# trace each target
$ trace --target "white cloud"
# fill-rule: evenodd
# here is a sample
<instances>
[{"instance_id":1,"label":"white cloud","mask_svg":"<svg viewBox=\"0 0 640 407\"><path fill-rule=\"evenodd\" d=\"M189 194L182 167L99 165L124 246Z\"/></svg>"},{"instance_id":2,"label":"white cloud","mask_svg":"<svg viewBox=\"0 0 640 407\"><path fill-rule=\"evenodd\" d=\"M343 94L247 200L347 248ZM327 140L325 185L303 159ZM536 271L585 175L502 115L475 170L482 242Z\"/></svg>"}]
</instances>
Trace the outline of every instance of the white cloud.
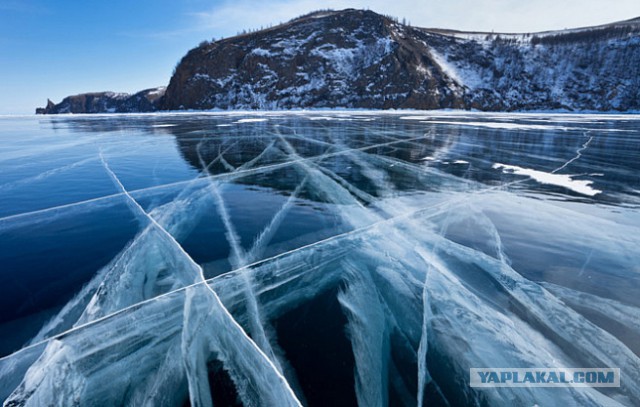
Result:
<instances>
[{"instance_id":1,"label":"white cloud","mask_svg":"<svg viewBox=\"0 0 640 407\"><path fill-rule=\"evenodd\" d=\"M242 30L277 24L321 8L341 9L348 8L370 9L379 13L392 15L406 19L416 26L503 32L531 32L601 24L640 16L640 1L636 0L532 0L528 1L514 0L428 0L421 1L409 0L329 0L321 2L309 0L277 0L270 2L251 0L230 1L228 0L213 8L193 14L197 25L217 36L231 36Z\"/></svg>"}]
</instances>

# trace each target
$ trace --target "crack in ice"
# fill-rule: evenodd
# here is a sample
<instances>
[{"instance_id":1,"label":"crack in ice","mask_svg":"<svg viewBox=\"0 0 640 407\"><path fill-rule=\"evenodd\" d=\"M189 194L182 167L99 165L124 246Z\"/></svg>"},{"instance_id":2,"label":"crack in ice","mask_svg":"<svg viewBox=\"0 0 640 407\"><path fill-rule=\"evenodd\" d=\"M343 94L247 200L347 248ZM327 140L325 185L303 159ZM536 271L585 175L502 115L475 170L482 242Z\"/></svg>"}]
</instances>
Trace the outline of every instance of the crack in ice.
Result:
<instances>
[{"instance_id":1,"label":"crack in ice","mask_svg":"<svg viewBox=\"0 0 640 407\"><path fill-rule=\"evenodd\" d=\"M195 270L199 271L201 281L210 293L213 300L212 307L217 311L221 311L226 318L246 342L250 344L273 370L288 392L291 401L300 406L301 404L295 395L288 382L274 363L263 351L246 333L227 309L221 301L214 289L206 282L203 269L195 262L175 239L172 235L167 232L157 221L144 210L136 200L132 197L118 178L109 167L101 152L100 157L105 169L113 180L136 210L145 217L162 233L171 241L173 242L176 248L193 267Z\"/></svg>"},{"instance_id":2,"label":"crack in ice","mask_svg":"<svg viewBox=\"0 0 640 407\"><path fill-rule=\"evenodd\" d=\"M575 161L581 158L582 154L583 151L588 148L594 137L595 136L590 136L588 140L583 144L581 148L576 151L576 156L571 159L565 163L561 166L552 171L554 174L562 170ZM588 134L588 132L584 134Z\"/></svg>"},{"instance_id":3,"label":"crack in ice","mask_svg":"<svg viewBox=\"0 0 640 407\"><path fill-rule=\"evenodd\" d=\"M212 175L205 177L196 176L196 178L143 188L129 191L131 195L156 191L202 182L209 182L204 178L210 178L218 180L222 180L238 178L247 175L253 175L262 172L267 172L295 165L301 162L320 160L337 156L353 151L364 151L411 140L417 140L424 139L425 135L404 140L399 140L382 143L340 151L309 157L300 157L294 160L281 163L270 164L255 168L242 168L230 173L224 173ZM0 218L0 226L4 223L36 215L47 213L51 211L61 210L92 203L106 201L121 197L124 193L113 194L81 201L56 206L3 217Z\"/></svg>"}]
</instances>

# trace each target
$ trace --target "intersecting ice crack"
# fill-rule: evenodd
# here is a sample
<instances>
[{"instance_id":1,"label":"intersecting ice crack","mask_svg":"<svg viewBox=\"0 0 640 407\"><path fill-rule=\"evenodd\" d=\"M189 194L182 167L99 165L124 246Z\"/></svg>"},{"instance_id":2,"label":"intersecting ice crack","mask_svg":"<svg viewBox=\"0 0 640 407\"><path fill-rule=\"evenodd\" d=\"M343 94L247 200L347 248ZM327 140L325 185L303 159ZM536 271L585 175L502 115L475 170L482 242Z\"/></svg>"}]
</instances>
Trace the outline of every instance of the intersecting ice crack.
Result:
<instances>
[{"instance_id":1,"label":"intersecting ice crack","mask_svg":"<svg viewBox=\"0 0 640 407\"><path fill-rule=\"evenodd\" d=\"M198 149L198 158L204 171L183 190L183 198L195 195L190 187L208 183L197 191L211 194L232 249L232 270L205 282L202 270L182 248L167 214L176 209L170 204L145 212L101 156L105 168L133 210L172 245L173 254L188 263L193 283L135 304L21 350L9 358L0 358L0 377L7 365L48 344L44 360L57 351L74 350L73 334L101 332L99 323L115 322L130 314L133 321L145 316L143 310L156 309L146 317L163 326L181 329L179 341L160 353L165 357L153 374L154 380L165 370L179 378L185 369L192 406L212 404L206 376L208 354L216 352L247 404L300 405L283 373L280 361L268 350L270 345L265 332L278 307L295 306L331 285L341 287L337 298L347 319L347 330L355 361L356 396L361 405L386 405L389 401L389 384L406 404L425 403L426 388L445 399L427 359L431 351L453 361L452 375L464 375L466 366L482 366L488 354L509 366L584 361L591 365L619 365L632 381L639 381L640 361L607 332L567 308L558 298L563 297L576 301L576 292L544 286L523 277L510 266L496 222L484 212L495 204L498 209L517 209L520 204L512 194L495 192L524 180L482 189L476 184L391 158L368 155L365 149L342 149L303 159L283 135L276 140L266 145L258 157L280 151L303 179L256 237L250 249L244 250L225 201L224 182L268 167L252 168L260 159L236 167L224 176L211 175ZM264 249L305 185L331 206L331 210L354 229L263 260ZM440 182L457 182L442 202L395 199L397 192L382 169L392 165L416 177L426 174ZM343 153L360 168L382 197L391 197L388 203L362 200L366 195L323 163L324 159ZM451 221L467 221L467 217L495 245L495 256L449 240L446 231ZM592 389L555 391L535 393L542 402L601 404L615 400ZM406 381L389 352L391 332L417 364L418 387L414 376ZM45 375L51 380L58 380L57 370L31 361L32 369L26 378L32 383ZM622 321L633 326L635 308L611 304ZM239 321L248 322L253 342L227 310L240 302L247 307L234 314ZM530 390L505 390L504 397L510 400L531 400ZM622 390L622 400L638 400L639 391L633 385ZM283 285L287 294L277 297L260 295ZM251 375L244 383L253 383L260 392L239 385L238 375ZM483 401L496 404L504 401L502 394L492 393ZM158 379L150 390L155 394L167 383ZM85 363L81 355L72 352L63 356ZM222 163L227 149L220 149L214 161ZM543 213L554 206L540 203L535 208ZM465 390L464 396L477 403L481 400ZM468 272L484 277L480 284ZM585 337L575 338L574 332L586 332ZM28 400L36 404L42 392ZM557 343L566 344L568 351L558 348ZM176 315L175 308L182 307L182 316ZM177 358L183 363L171 364Z\"/></svg>"},{"instance_id":2,"label":"intersecting ice crack","mask_svg":"<svg viewBox=\"0 0 640 407\"><path fill-rule=\"evenodd\" d=\"M221 191L222 185L211 177L207 177L210 181L209 188L225 229L225 235L231 248L230 263L234 269L240 269L257 260L282 221L282 219L290 209L293 201L306 181L299 185L280 210L276 214L255 241L248 253L242 248L241 240L231 219ZM249 330L252 337L258 346L267 356L281 374L285 373L283 366L287 361L282 361L276 355L275 345L274 341L270 340L267 331L271 330L270 326L263 318L256 294L253 288L254 282L248 273L240 272L249 321ZM211 163L206 163L202 156L200 147L204 139L203 137L196 149L198 160L207 173ZM219 160L224 163L224 152L220 151L214 161ZM264 155L266 151L273 148L273 144L268 144L258 157ZM228 169L233 172L249 166L235 168L228 165ZM282 355L283 353L279 348L276 353ZM285 369L291 373L292 368ZM289 380L294 379L293 383L297 382L294 377ZM258 160L252 160L253 164Z\"/></svg>"},{"instance_id":3,"label":"intersecting ice crack","mask_svg":"<svg viewBox=\"0 0 640 407\"><path fill-rule=\"evenodd\" d=\"M247 273L241 273L243 279L246 304L249 311L250 331L257 344L274 364L279 372L283 373L283 369L275 355L272 345L268 339L264 328L265 324L261 317L260 308L258 304L255 292L253 290L253 283ZM210 188L214 197L215 202L224 224L227 240L231 247L231 256L230 261L233 268L238 269L250 263L241 245L240 237L238 235L232 222L221 194L218 186L214 181Z\"/></svg>"},{"instance_id":4,"label":"intersecting ice crack","mask_svg":"<svg viewBox=\"0 0 640 407\"><path fill-rule=\"evenodd\" d=\"M237 142L233 142L227 147L223 150L219 152L217 156L210 162L202 167L201 174L204 175L210 176L209 171L212 165L219 161L223 160L223 155L229 151L237 145ZM199 142L196 147L196 152L202 163L201 156L201 152L200 150L203 142ZM232 172L235 169L231 169Z\"/></svg>"},{"instance_id":5,"label":"intersecting ice crack","mask_svg":"<svg viewBox=\"0 0 640 407\"><path fill-rule=\"evenodd\" d=\"M449 243L445 240L441 240L439 239L435 241L437 242L441 242L441 246L440 247L446 251L450 251L452 249L459 250L463 250L460 248L455 248L455 246L451 246L451 243ZM483 260L483 258L476 258L475 262L476 261L481 261L486 263L487 260ZM477 255L470 252L471 253L467 253L471 256L477 256ZM447 272L445 273L450 274L450 271L442 270L442 272ZM398 219L396 219L390 222L396 223ZM491 267L488 267L487 270L491 270ZM387 220L385 223L389 222L391 220ZM475 258L473 257L468 257L471 258ZM368 230L372 230L374 229L370 229ZM449 277L447 278L451 278L453 277Z\"/></svg>"},{"instance_id":6,"label":"intersecting ice crack","mask_svg":"<svg viewBox=\"0 0 640 407\"><path fill-rule=\"evenodd\" d=\"M50 338L37 341L19 351L21 352L43 344L50 340L67 335L72 332L83 329L119 314L123 314L129 310L141 305L148 303L201 284L210 284L212 281L225 278L231 275L244 273L251 269L266 263L272 262L291 255L349 237L350 236L365 233L387 223L399 222L419 216L424 216L427 214L431 217L437 216L446 211L448 206L452 206L458 203L464 197L458 196L437 204L419 208L394 216L384 219L379 220L371 224L343 233L326 238L270 257L258 260L252 263L224 273L205 282L199 282L167 292L121 309L100 317L94 320L88 321L78 325L66 331L56 334ZM475 193L485 192L481 190ZM523 181L514 181L514 183Z\"/></svg>"},{"instance_id":7,"label":"intersecting ice crack","mask_svg":"<svg viewBox=\"0 0 640 407\"><path fill-rule=\"evenodd\" d=\"M268 147L259 155L261 155L270 148L273 148L273 146L275 142L276 141L272 140ZM502 185L502 187L522 182L524 182L524 180L520 180L518 181L514 181L508 184ZM249 165L258 161L256 160L251 160L253 161L242 166L246 168L251 166ZM409 211L408 213L412 215L417 214L421 212L421 210L416 210L418 211ZM377 157L367 155L368 159L378 159ZM489 190L502 188L500 186L496 186L488 189ZM191 183L195 182L199 179L195 179L191 181ZM440 205L445 205L449 202L445 202ZM120 196L120 194L116 194L112 196ZM360 149L356 149L356 151L363 151ZM410 171L411 169L415 170L415 168L408 168ZM437 207L433 207L429 209L434 209ZM182 184L185 182L181 182L178 184ZM285 212L281 211L280 213L282 214ZM400 216L397 218L401 218L404 216ZM323 167L320 167L321 170L323 170ZM481 189L480 191L476 191L479 192L483 192ZM214 177L209 177L212 178L216 178ZM215 158L214 161L215 163ZM230 272L231 273L234 271Z\"/></svg>"},{"instance_id":8,"label":"intersecting ice crack","mask_svg":"<svg viewBox=\"0 0 640 407\"><path fill-rule=\"evenodd\" d=\"M101 152L100 157L105 169L110 176L126 197L136 212L147 218L153 225L171 241L173 242L176 248L193 267L193 269L198 271L202 283L199 287L204 286L211 294L213 301L211 312L218 313L223 313L224 317L231 323L231 327L237 330L240 338L250 344L273 370L274 373L283 385L289 399L281 402L290 402L297 405L301 405L286 379L282 376L281 369L275 365L273 360L266 355L263 351L246 333L223 304L217 294L210 285L206 283L203 270L188 254L176 240L173 236L166 231L154 218L150 216L128 192L113 171L109 167ZM210 403L210 398L201 398L206 389L200 389L197 395L191 394L192 401L204 401ZM221 325L218 329L225 329ZM201 403L194 403L194 405L201 405ZM189 301L184 306L188 307ZM189 300L193 297L188 297Z\"/></svg>"},{"instance_id":9,"label":"intersecting ice crack","mask_svg":"<svg viewBox=\"0 0 640 407\"><path fill-rule=\"evenodd\" d=\"M385 405L387 394L385 385L387 381L386 377L379 378L374 375L388 371L386 366L372 366L369 364L380 356L386 364L387 358L381 344L373 345L378 341L374 339L380 332L380 328L366 334L361 330L368 330L369 324L382 324L380 316L371 316L360 321L362 312L369 312L376 303L375 299L370 299L362 309L355 313L354 308L360 299L352 298L351 291L361 284L362 271L352 266L345 268L352 271L345 276L348 282L347 289L340 297L341 302L350 312L351 316L349 326L351 330L352 345L356 361L356 375L358 380L356 384L356 391L358 399L360 405ZM354 219L363 219L365 224L374 224L383 222L382 218L361 205L357 200L345 198L350 194L342 194L337 183L330 182L317 182L317 189L325 192L327 198L343 205L349 203L354 206L355 210L349 211L344 207L340 212L346 221L352 222L355 227L362 226L358 223L354 223ZM313 163L301 163L300 168L314 180L322 179L323 175L318 170ZM422 395L422 390L425 384L424 377L428 375L425 364L425 360L419 372L419 395ZM295 156L297 155L294 149L290 144L283 140L288 153ZM377 182L379 188L390 188L390 184L384 184ZM373 171L368 171L367 176L371 178L379 174ZM423 351L419 356L426 358L426 344ZM381 338L379 342L384 343L389 340ZM367 338L363 343L358 339L363 337ZM370 292L371 287L365 291ZM362 167L367 168L361 162ZM426 341L426 333L423 337ZM329 188L331 184L335 186Z\"/></svg>"},{"instance_id":10,"label":"intersecting ice crack","mask_svg":"<svg viewBox=\"0 0 640 407\"><path fill-rule=\"evenodd\" d=\"M206 178L210 178L218 180L226 180L259 173L272 171L298 164L304 161L315 161L342 155L352 150L363 151L410 141L420 140L425 138L425 136L419 136L410 138L375 144L357 148L351 148L345 151L338 151L317 156L303 158L299 157L294 160L288 161L282 163L270 164L255 168L249 165L230 173L223 173L181 181L129 191L132 196L137 194L158 191L183 186L192 185L197 182L209 182ZM76 206L120 198L124 193L115 193L115 194L57 206L8 216L0 218L0 227L5 223L35 215L44 214L48 212L53 211L72 208ZM252 164L259 160L252 160Z\"/></svg>"}]
</instances>

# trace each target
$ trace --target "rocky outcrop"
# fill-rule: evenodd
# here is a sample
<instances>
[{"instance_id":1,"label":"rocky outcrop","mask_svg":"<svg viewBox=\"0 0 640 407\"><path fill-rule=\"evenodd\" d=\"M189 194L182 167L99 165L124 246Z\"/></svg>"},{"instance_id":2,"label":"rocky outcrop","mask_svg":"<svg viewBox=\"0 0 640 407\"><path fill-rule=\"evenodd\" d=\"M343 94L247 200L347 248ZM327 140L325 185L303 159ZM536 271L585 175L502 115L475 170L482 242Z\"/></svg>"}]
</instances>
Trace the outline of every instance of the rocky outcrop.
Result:
<instances>
[{"instance_id":1,"label":"rocky outcrop","mask_svg":"<svg viewBox=\"0 0 640 407\"><path fill-rule=\"evenodd\" d=\"M47 114L55 109L55 104L49 99L47 99L47 103L46 107L42 108L36 108L36 114Z\"/></svg>"},{"instance_id":2,"label":"rocky outcrop","mask_svg":"<svg viewBox=\"0 0 640 407\"><path fill-rule=\"evenodd\" d=\"M86 94L65 99L60 104L41 109L42 113L171 110L331 108L402 109L432 109L447 108L495 111L534 110L605 111L640 111L640 18L596 27L529 34L501 34L418 28L409 26L370 11L348 10L315 12L275 27L213 42L205 42L188 52L178 65L163 96L153 100L127 102L138 95Z\"/></svg>"},{"instance_id":3,"label":"rocky outcrop","mask_svg":"<svg viewBox=\"0 0 640 407\"><path fill-rule=\"evenodd\" d=\"M56 104L48 100L46 108L36 108L36 114L84 113L117 113L148 112L157 110L159 100L165 94L166 87L159 87L141 91L132 95L124 93L104 92L82 94L66 97L60 103Z\"/></svg>"}]
</instances>

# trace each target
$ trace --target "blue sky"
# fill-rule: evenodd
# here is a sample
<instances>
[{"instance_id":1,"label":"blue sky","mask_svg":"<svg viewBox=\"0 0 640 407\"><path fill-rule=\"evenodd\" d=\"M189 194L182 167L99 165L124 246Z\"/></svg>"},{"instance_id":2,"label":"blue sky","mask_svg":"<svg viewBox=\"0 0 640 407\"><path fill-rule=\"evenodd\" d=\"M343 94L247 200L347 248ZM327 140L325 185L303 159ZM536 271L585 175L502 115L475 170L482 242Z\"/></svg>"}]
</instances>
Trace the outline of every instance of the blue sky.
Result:
<instances>
[{"instance_id":1,"label":"blue sky","mask_svg":"<svg viewBox=\"0 0 640 407\"><path fill-rule=\"evenodd\" d=\"M106 0L0 0L0 114L32 114L36 106L44 106L48 97L57 103L65 96L84 92L108 90L130 92L167 84L174 67L181 57L202 40L230 36L243 29L278 23L319 8L363 8L408 19L412 25L503 32L529 32L599 24L640 16L640 1L636 0L447 0L393 0L330 0L321 2L308 0L274 0L269 2L254 0Z\"/></svg>"}]
</instances>

